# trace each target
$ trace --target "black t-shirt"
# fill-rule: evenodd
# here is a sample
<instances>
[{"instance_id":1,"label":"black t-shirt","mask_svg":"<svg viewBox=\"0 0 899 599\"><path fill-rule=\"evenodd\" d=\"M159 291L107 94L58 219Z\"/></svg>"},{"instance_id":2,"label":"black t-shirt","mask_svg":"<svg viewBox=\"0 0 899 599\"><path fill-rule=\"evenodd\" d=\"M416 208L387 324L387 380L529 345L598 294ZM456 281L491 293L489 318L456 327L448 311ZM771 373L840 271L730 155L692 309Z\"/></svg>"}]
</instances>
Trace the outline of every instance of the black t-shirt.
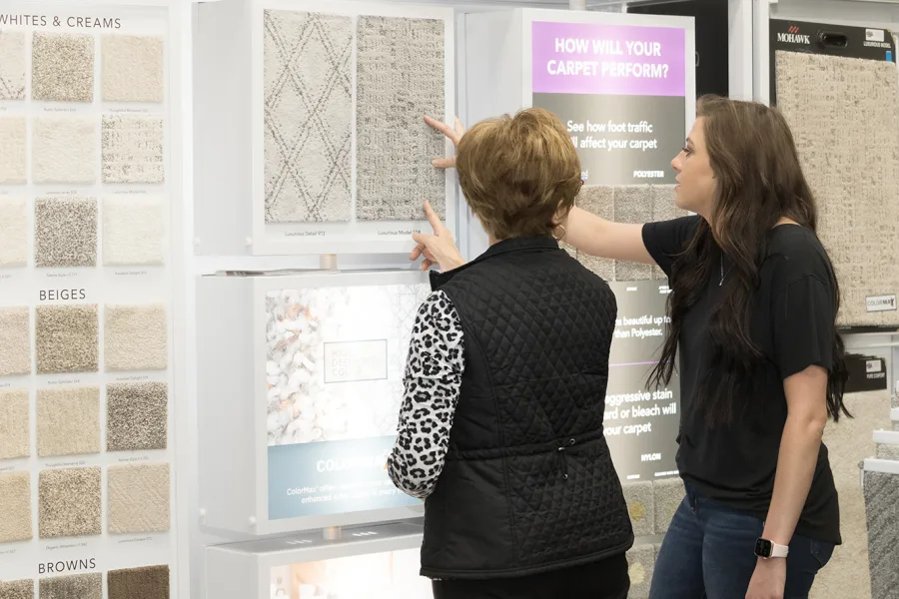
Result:
<instances>
[{"instance_id":1,"label":"black t-shirt","mask_svg":"<svg viewBox=\"0 0 899 599\"><path fill-rule=\"evenodd\" d=\"M752 398L740 398L751 403L732 424L710 427L693 404L703 376L716 376L710 367L712 346L709 330L710 315L722 295L718 255L701 299L685 315L679 342L679 366L682 404L677 462L681 476L704 496L765 518L771 501L780 442L788 411L782 380L815 364L830 370L832 363L833 321L835 296L828 257L815 235L806 228L789 224L776 227L769 232L767 255L759 271L759 286L752 297L751 339L765 356L754 380ZM840 544L838 501L826 448L822 442L809 494L795 532L816 539ZM663 271L670 276L674 261L692 237L701 218L694 216L644 225L642 232L645 247ZM726 285L727 263L725 258L723 271Z\"/></svg>"}]
</instances>

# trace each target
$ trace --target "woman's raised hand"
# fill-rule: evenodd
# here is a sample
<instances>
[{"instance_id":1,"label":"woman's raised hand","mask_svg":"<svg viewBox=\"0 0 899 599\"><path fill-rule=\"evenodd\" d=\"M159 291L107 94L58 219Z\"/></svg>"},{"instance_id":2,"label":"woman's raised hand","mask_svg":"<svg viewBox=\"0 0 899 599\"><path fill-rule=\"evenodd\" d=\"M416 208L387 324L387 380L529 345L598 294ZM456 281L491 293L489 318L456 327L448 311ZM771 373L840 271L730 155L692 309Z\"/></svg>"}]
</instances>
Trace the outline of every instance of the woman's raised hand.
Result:
<instances>
[{"instance_id":1,"label":"woman's raised hand","mask_svg":"<svg viewBox=\"0 0 899 599\"><path fill-rule=\"evenodd\" d=\"M465 129L458 117L456 117L452 126L450 124L442 122L429 116L424 116L425 123L434 129L444 134L444 136L452 142L454 147L457 146L465 131ZM445 169L455 167L455 155L452 156L440 157L432 159L432 165L437 168Z\"/></svg>"},{"instance_id":2,"label":"woman's raised hand","mask_svg":"<svg viewBox=\"0 0 899 599\"><path fill-rule=\"evenodd\" d=\"M414 261L422 256L421 270L428 270L431 266L438 265L441 271L451 270L465 263L453 239L452 234L443 224L428 202L425 202L424 208L427 219L433 230L432 234L422 232L413 234L413 239L417 244L410 254L410 260Z\"/></svg>"}]
</instances>

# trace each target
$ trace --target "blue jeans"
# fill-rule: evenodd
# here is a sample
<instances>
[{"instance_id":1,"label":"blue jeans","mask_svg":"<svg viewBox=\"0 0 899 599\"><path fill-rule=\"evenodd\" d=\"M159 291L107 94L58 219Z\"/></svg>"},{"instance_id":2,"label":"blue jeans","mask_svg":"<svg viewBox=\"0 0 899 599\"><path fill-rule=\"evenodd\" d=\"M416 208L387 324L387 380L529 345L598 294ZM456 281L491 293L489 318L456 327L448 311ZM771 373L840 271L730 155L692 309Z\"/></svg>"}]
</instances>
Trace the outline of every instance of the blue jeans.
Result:
<instances>
[{"instance_id":1,"label":"blue jeans","mask_svg":"<svg viewBox=\"0 0 899 599\"><path fill-rule=\"evenodd\" d=\"M754 553L755 542L763 530L763 521L751 513L740 511L698 495L687 485L687 494L677 510L665 536L655 566L649 599L744 599L757 559ZM817 572L830 560L835 544L794 535L790 544L784 598L789 599L803 599L807 597Z\"/></svg>"}]
</instances>

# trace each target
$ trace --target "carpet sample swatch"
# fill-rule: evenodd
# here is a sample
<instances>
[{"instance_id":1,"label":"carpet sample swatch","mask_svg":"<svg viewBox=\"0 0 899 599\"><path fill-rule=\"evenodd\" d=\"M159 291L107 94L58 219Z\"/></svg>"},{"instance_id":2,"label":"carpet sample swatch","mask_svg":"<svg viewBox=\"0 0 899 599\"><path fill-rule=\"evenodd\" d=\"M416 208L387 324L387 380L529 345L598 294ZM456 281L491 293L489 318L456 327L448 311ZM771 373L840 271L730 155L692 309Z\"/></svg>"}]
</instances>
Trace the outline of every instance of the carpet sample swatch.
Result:
<instances>
[{"instance_id":1,"label":"carpet sample swatch","mask_svg":"<svg viewBox=\"0 0 899 599\"><path fill-rule=\"evenodd\" d=\"M37 374L55 373L94 372L98 371L99 336L98 331L97 305L61 305L55 306L45 305L36 307L35 327L37 366Z\"/></svg>"},{"instance_id":2,"label":"carpet sample swatch","mask_svg":"<svg viewBox=\"0 0 899 599\"><path fill-rule=\"evenodd\" d=\"M28 472L15 471L15 472L0 473L0 512L3 516L0 520L0 543L5 543L29 540L33 537L32 528L30 476Z\"/></svg>"},{"instance_id":3,"label":"carpet sample swatch","mask_svg":"<svg viewBox=\"0 0 899 599\"><path fill-rule=\"evenodd\" d=\"M654 532L657 534L665 533L679 506L685 496L685 490L682 480L678 477L670 477L672 478L653 480L654 503Z\"/></svg>"},{"instance_id":4,"label":"carpet sample swatch","mask_svg":"<svg viewBox=\"0 0 899 599\"><path fill-rule=\"evenodd\" d=\"M28 253L27 241L28 235L28 224L26 203L24 199L1 197L0 202L0 268L17 267L27 265Z\"/></svg>"},{"instance_id":5,"label":"carpet sample swatch","mask_svg":"<svg viewBox=\"0 0 899 599\"><path fill-rule=\"evenodd\" d=\"M643 544L632 547L626 554L628 565L628 573L630 578L631 586L628 595L628 599L644 599L648 598L654 567L656 552L654 545L650 544Z\"/></svg>"},{"instance_id":6,"label":"carpet sample swatch","mask_svg":"<svg viewBox=\"0 0 899 599\"><path fill-rule=\"evenodd\" d=\"M108 599L170 599L169 567L164 565L115 570L111 570L107 573Z\"/></svg>"},{"instance_id":7,"label":"carpet sample swatch","mask_svg":"<svg viewBox=\"0 0 899 599\"><path fill-rule=\"evenodd\" d=\"M167 384L158 382L147 383L125 383L109 384L106 389L107 405L107 451L142 450L163 449L167 448L168 393Z\"/></svg>"},{"instance_id":8,"label":"carpet sample swatch","mask_svg":"<svg viewBox=\"0 0 899 599\"><path fill-rule=\"evenodd\" d=\"M103 265L160 265L164 263L165 210L162 198L158 197L128 196L111 196L103 200L102 214L103 226Z\"/></svg>"},{"instance_id":9,"label":"carpet sample swatch","mask_svg":"<svg viewBox=\"0 0 899 599\"><path fill-rule=\"evenodd\" d=\"M105 35L101 40L102 80L102 100L109 102L142 102L159 103L163 101L164 83L164 46L162 37L143 36Z\"/></svg>"},{"instance_id":10,"label":"carpet sample swatch","mask_svg":"<svg viewBox=\"0 0 899 599\"><path fill-rule=\"evenodd\" d=\"M899 599L899 570L896 566L899 562L899 546L896 542L896 531L899 526L899 475L865 471L864 476L864 492L866 507L870 566L871 574L871 596L880 599Z\"/></svg>"},{"instance_id":11,"label":"carpet sample swatch","mask_svg":"<svg viewBox=\"0 0 899 599\"><path fill-rule=\"evenodd\" d=\"M689 215L688 211L682 209L676 206L675 201L675 196L674 185L652 185L653 205L653 212L652 221L656 222L670 220ZM652 280L666 280L667 276L657 265L652 264Z\"/></svg>"},{"instance_id":12,"label":"carpet sample swatch","mask_svg":"<svg viewBox=\"0 0 899 599\"><path fill-rule=\"evenodd\" d=\"M30 431L29 392L25 389L5 389L0 391L0 459L7 459L25 457L30 456Z\"/></svg>"},{"instance_id":13,"label":"carpet sample swatch","mask_svg":"<svg viewBox=\"0 0 899 599\"><path fill-rule=\"evenodd\" d=\"M83 574L50 578L40 578L39 583L39 599L102 599L102 573L97 573Z\"/></svg>"},{"instance_id":14,"label":"carpet sample swatch","mask_svg":"<svg viewBox=\"0 0 899 599\"><path fill-rule=\"evenodd\" d=\"M108 183L162 183L164 179L164 127L162 118L131 117L123 116L104 116L102 120L102 162L103 182Z\"/></svg>"},{"instance_id":15,"label":"carpet sample swatch","mask_svg":"<svg viewBox=\"0 0 899 599\"><path fill-rule=\"evenodd\" d=\"M0 118L0 139L3 139L3 144L0 144L0 184L24 184L27 180L27 161L26 144L27 134L26 121L24 117L13 116Z\"/></svg>"},{"instance_id":16,"label":"carpet sample swatch","mask_svg":"<svg viewBox=\"0 0 899 599\"><path fill-rule=\"evenodd\" d=\"M40 457L99 453L100 449L99 389L95 387L80 387L82 388L39 389L37 393L37 452Z\"/></svg>"},{"instance_id":17,"label":"carpet sample swatch","mask_svg":"<svg viewBox=\"0 0 899 599\"><path fill-rule=\"evenodd\" d=\"M108 469L108 532L116 534L163 532L168 531L170 527L170 477L168 464L144 464L140 465L112 466Z\"/></svg>"},{"instance_id":18,"label":"carpet sample swatch","mask_svg":"<svg viewBox=\"0 0 899 599\"><path fill-rule=\"evenodd\" d=\"M37 183L94 183L97 176L97 129L95 119L84 117L36 117L32 123L32 180Z\"/></svg>"},{"instance_id":19,"label":"carpet sample swatch","mask_svg":"<svg viewBox=\"0 0 899 599\"><path fill-rule=\"evenodd\" d=\"M614 188L609 186L591 185L582 187L575 201L576 206L584 210L607 220L614 220ZM605 280L610 281L615 280L615 261L594 256L578 251L577 258L584 266Z\"/></svg>"},{"instance_id":20,"label":"carpet sample swatch","mask_svg":"<svg viewBox=\"0 0 899 599\"><path fill-rule=\"evenodd\" d=\"M34 581L30 579L25 580L5 581L0 581L0 599L34 599Z\"/></svg>"},{"instance_id":21,"label":"carpet sample swatch","mask_svg":"<svg viewBox=\"0 0 899 599\"><path fill-rule=\"evenodd\" d=\"M0 376L24 374L31 374L31 348L29 307L8 307L0 309L0 348L4 348L0 352Z\"/></svg>"},{"instance_id":22,"label":"carpet sample swatch","mask_svg":"<svg viewBox=\"0 0 899 599\"><path fill-rule=\"evenodd\" d=\"M97 201L91 198L64 198L55 196L35 199L35 266L40 267L87 267L96 266L97 258Z\"/></svg>"},{"instance_id":23,"label":"carpet sample swatch","mask_svg":"<svg viewBox=\"0 0 899 599\"><path fill-rule=\"evenodd\" d=\"M641 224L653 221L653 209L654 199L652 187L648 185L617 186L614 193L614 207L615 221L621 223L631 223ZM622 261L616 261L615 270L615 281L631 281L648 280L652 278L652 265Z\"/></svg>"},{"instance_id":24,"label":"carpet sample swatch","mask_svg":"<svg viewBox=\"0 0 899 599\"><path fill-rule=\"evenodd\" d=\"M445 177L443 171L431 167L431 158L445 154L444 138L422 122L422 115L441 115L445 113L444 82L444 24L441 20L359 16L357 30L357 93L356 116L357 156L357 188L356 215L359 220L423 220L421 201L427 199L441 218L445 217Z\"/></svg>"},{"instance_id":25,"label":"carpet sample swatch","mask_svg":"<svg viewBox=\"0 0 899 599\"><path fill-rule=\"evenodd\" d=\"M78 102L92 102L94 81L94 37L87 35L57 34L34 32L32 46L32 99L37 100Z\"/></svg>"},{"instance_id":26,"label":"carpet sample swatch","mask_svg":"<svg viewBox=\"0 0 899 599\"><path fill-rule=\"evenodd\" d=\"M25 33L17 31L0 30L0 100L23 100L25 96L25 74L26 68L25 43Z\"/></svg>"},{"instance_id":27,"label":"carpet sample swatch","mask_svg":"<svg viewBox=\"0 0 899 599\"><path fill-rule=\"evenodd\" d=\"M101 531L101 473L98 467L41 470L39 477L39 534L41 538L99 535Z\"/></svg>"},{"instance_id":28,"label":"carpet sample swatch","mask_svg":"<svg viewBox=\"0 0 899 599\"><path fill-rule=\"evenodd\" d=\"M264 14L264 146L265 216L266 223L348 221L351 215L352 57L352 22L350 17L306 12L266 10Z\"/></svg>"},{"instance_id":29,"label":"carpet sample swatch","mask_svg":"<svg viewBox=\"0 0 899 599\"><path fill-rule=\"evenodd\" d=\"M167 360L168 346L167 342L168 324L165 306L161 304L147 305L107 305L105 311L105 369L110 371L133 370L162 370L167 368Z\"/></svg>"},{"instance_id":30,"label":"carpet sample swatch","mask_svg":"<svg viewBox=\"0 0 899 599\"><path fill-rule=\"evenodd\" d=\"M653 535L653 519L654 509L653 500L654 498L652 481L643 481L639 482L625 482L622 486L630 518L635 536Z\"/></svg>"},{"instance_id":31,"label":"carpet sample swatch","mask_svg":"<svg viewBox=\"0 0 899 599\"><path fill-rule=\"evenodd\" d=\"M775 58L777 104L791 127L803 169L816 200L818 209L818 234L834 265L842 296L838 324L852 326L899 324L899 314L894 310L869 312L867 297L899 295L899 246L891 241L899 237L899 203L887 200L899 196L899 101L894 93L898 67L892 62L777 51Z\"/></svg>"}]
</instances>

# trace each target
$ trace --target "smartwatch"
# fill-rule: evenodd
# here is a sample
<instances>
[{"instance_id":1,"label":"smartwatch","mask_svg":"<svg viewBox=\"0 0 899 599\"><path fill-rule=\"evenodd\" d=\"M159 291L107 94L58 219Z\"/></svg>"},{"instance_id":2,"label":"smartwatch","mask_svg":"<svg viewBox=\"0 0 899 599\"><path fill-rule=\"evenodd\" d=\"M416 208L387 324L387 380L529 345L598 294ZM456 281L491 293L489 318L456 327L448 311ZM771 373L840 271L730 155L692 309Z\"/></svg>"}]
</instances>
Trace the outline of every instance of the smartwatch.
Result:
<instances>
[{"instance_id":1,"label":"smartwatch","mask_svg":"<svg viewBox=\"0 0 899 599\"><path fill-rule=\"evenodd\" d=\"M755 547L755 555L764 558L785 558L788 556L789 548L788 546L775 543L767 539L762 538L758 538Z\"/></svg>"}]
</instances>

